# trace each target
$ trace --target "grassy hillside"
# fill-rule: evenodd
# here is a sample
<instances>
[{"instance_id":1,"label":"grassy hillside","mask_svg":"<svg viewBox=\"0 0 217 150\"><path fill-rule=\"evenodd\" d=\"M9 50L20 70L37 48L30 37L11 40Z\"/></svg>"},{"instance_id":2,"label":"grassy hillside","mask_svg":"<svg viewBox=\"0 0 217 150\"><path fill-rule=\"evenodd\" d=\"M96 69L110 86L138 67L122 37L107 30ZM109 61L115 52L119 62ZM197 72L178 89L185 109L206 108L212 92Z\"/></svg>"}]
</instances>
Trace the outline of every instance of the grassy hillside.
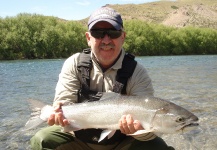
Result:
<instances>
[{"instance_id":1,"label":"grassy hillside","mask_svg":"<svg viewBox=\"0 0 217 150\"><path fill-rule=\"evenodd\" d=\"M140 4L112 5L108 4L106 5L115 9L121 13L124 20L129 20L133 19L146 20L144 21L160 24L177 27L194 26L199 27L212 28L217 29L217 0L179 0L175 1L163 1ZM81 22L86 23L88 19L86 19L81 21Z\"/></svg>"}]
</instances>

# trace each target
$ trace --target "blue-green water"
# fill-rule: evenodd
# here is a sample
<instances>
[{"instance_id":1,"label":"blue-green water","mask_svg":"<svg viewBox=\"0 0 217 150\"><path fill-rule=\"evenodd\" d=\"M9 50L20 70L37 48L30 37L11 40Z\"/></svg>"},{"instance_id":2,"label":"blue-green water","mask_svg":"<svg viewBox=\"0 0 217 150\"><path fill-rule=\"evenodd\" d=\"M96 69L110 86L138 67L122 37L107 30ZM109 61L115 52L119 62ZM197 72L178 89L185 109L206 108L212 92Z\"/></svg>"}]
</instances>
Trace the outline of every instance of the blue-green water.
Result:
<instances>
[{"instance_id":1,"label":"blue-green water","mask_svg":"<svg viewBox=\"0 0 217 150\"><path fill-rule=\"evenodd\" d=\"M170 100L194 112L200 118L200 126L197 130L182 134L163 135L162 138L170 145L181 150L215 150L217 146L216 142L217 140L217 91L217 55L211 55L209 56L173 56L151 57L137 57L138 62L144 65L148 71L151 78L152 78L155 91L155 96ZM27 132L22 132L21 130L30 116L30 112L26 100L31 99L37 99L51 104L54 96L56 82L58 81L58 76L64 61L63 59L57 60L32 60L10 61L0 61L0 102L1 107L0 112L0 150L9 149L13 150L16 149L22 150L29 149L29 140L36 131L35 129Z\"/></svg>"}]
</instances>

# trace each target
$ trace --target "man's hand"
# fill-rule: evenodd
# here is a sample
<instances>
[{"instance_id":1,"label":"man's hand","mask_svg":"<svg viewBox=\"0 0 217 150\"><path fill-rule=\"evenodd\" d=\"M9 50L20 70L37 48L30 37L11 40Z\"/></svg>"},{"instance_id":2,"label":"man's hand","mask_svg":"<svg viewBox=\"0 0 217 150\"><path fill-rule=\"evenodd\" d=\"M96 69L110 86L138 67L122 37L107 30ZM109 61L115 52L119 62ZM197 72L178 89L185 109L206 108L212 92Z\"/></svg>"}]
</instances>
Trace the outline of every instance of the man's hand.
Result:
<instances>
[{"instance_id":1,"label":"man's hand","mask_svg":"<svg viewBox=\"0 0 217 150\"><path fill-rule=\"evenodd\" d=\"M51 126L55 124L56 125L60 125L64 127L65 126L69 124L68 120L64 118L63 113L61 108L63 104L60 102L55 102L53 105L55 113L56 114L53 114L49 117L47 122L49 126L50 125Z\"/></svg>"},{"instance_id":2,"label":"man's hand","mask_svg":"<svg viewBox=\"0 0 217 150\"><path fill-rule=\"evenodd\" d=\"M143 130L145 128L143 128L138 120L134 120L131 115L123 115L119 121L119 123L120 131L124 134L132 134L139 130Z\"/></svg>"}]
</instances>

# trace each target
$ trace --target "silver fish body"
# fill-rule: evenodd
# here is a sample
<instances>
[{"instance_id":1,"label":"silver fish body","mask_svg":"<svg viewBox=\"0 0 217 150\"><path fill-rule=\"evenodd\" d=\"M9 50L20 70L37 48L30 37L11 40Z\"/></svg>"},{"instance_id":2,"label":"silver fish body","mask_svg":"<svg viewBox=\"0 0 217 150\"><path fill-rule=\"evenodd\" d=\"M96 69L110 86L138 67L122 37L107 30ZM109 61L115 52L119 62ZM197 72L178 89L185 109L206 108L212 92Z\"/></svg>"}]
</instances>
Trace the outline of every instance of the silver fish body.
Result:
<instances>
[{"instance_id":1,"label":"silver fish body","mask_svg":"<svg viewBox=\"0 0 217 150\"><path fill-rule=\"evenodd\" d=\"M93 128L98 128L105 129L111 131L118 130L119 128L118 122L122 115L131 114L134 120L139 120L144 128L144 130L137 131L134 135L139 134L151 132L158 133L176 133L184 130L191 127L198 126L198 117L189 111L180 106L166 100L154 97L136 96L126 96L118 95L112 96L115 94L106 93L99 101L71 104L73 105L62 106L63 114L65 118L69 120L71 126L65 127L65 131L73 130L73 131L82 129ZM51 106L47 106L42 109L40 118L45 121L53 112ZM31 121L27 122L26 127L31 130Z\"/></svg>"},{"instance_id":2,"label":"silver fish body","mask_svg":"<svg viewBox=\"0 0 217 150\"><path fill-rule=\"evenodd\" d=\"M191 125L197 125L198 118L193 114L187 110L173 103L158 98L152 97L149 98L141 96L119 96L114 99L97 101L93 102L76 104L68 106L63 106L63 113L65 117L69 120L72 126L78 129L97 128L109 129L114 130L119 129L118 122L122 115L131 114L134 120L139 120L147 132L173 133L177 132Z\"/></svg>"}]
</instances>

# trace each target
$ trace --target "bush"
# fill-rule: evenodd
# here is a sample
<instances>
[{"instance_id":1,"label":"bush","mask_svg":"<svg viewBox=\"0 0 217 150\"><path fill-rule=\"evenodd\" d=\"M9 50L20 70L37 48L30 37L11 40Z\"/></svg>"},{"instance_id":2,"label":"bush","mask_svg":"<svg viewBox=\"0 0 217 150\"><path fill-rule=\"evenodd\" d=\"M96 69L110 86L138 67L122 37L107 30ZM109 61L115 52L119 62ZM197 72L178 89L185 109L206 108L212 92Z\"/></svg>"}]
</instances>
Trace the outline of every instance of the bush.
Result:
<instances>
[{"instance_id":1,"label":"bush","mask_svg":"<svg viewBox=\"0 0 217 150\"><path fill-rule=\"evenodd\" d=\"M78 22L74 21L64 21L54 17L46 17L41 15L31 14L20 14L15 17L8 17L4 19L0 18L0 60L9 59L22 59L45 58L65 58L87 47L85 35L87 28ZM132 20L128 21L125 21L124 26L127 36L123 46L126 50L126 51L138 56L157 55L180 55L203 54L217 54L217 31L213 29L189 27L181 28L174 28L156 24L149 23L139 20Z\"/></svg>"},{"instance_id":2,"label":"bush","mask_svg":"<svg viewBox=\"0 0 217 150\"><path fill-rule=\"evenodd\" d=\"M29 59L34 58L56 58L67 57L69 55L86 47L85 33L86 29L80 23L71 21L66 22L58 19L54 17L47 17L39 15L33 14L34 15L28 14L20 14L15 17L9 17L0 20L1 25L0 26L1 31L0 38L0 59L20 59L25 58Z\"/></svg>"},{"instance_id":3,"label":"bush","mask_svg":"<svg viewBox=\"0 0 217 150\"><path fill-rule=\"evenodd\" d=\"M203 28L188 27L182 28L174 28L161 25L153 24L142 21L136 20L132 20L130 21L126 21L124 26L127 33L126 43L125 41L124 47L127 51L135 54L136 55L182 55L203 54L217 54L217 31L213 29Z\"/></svg>"}]
</instances>

